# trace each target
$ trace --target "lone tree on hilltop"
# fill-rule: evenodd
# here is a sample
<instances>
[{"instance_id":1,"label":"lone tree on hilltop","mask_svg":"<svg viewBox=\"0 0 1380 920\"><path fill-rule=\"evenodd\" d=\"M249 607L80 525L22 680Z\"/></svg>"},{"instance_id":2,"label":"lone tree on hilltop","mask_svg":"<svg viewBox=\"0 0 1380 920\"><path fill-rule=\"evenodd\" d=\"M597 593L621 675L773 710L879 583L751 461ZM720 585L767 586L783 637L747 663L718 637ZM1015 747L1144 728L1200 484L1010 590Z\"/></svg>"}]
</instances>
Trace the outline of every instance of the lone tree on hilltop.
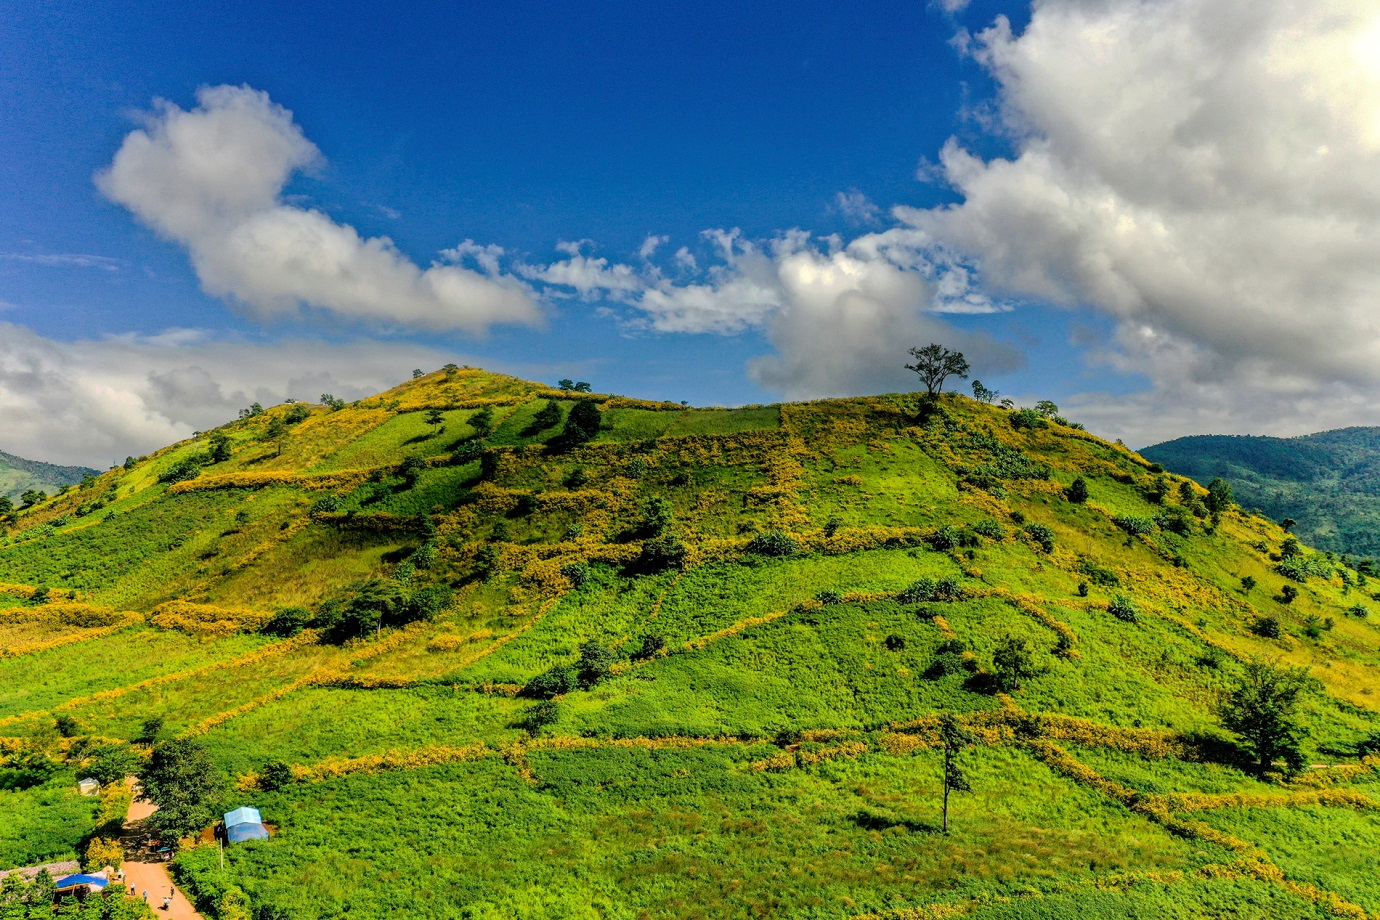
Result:
<instances>
[{"instance_id":1,"label":"lone tree on hilltop","mask_svg":"<svg viewBox=\"0 0 1380 920\"><path fill-rule=\"evenodd\" d=\"M927 396L933 400L942 389L946 378L952 375L962 379L968 379L969 365L961 352L951 350L936 343L932 343L924 348L910 348L909 353L915 360L915 364L905 364L906 369L915 371L927 388Z\"/></svg>"},{"instance_id":2,"label":"lone tree on hilltop","mask_svg":"<svg viewBox=\"0 0 1380 920\"><path fill-rule=\"evenodd\" d=\"M946 713L940 717L940 739L943 750L943 810L942 825L943 833L949 834L949 797L951 791L967 792L971 791L971 787L958 759L959 752L964 748L977 742L977 738L960 724L954 715Z\"/></svg>"},{"instance_id":3,"label":"lone tree on hilltop","mask_svg":"<svg viewBox=\"0 0 1380 920\"><path fill-rule=\"evenodd\" d=\"M1282 758L1288 773L1294 773L1303 768L1305 762L1301 747L1302 729L1297 725L1296 712L1299 697L1309 688L1306 669L1281 666L1253 659L1246 664L1241 680L1221 701L1219 711L1223 726L1241 737L1247 751L1253 759L1255 772L1263 778Z\"/></svg>"}]
</instances>

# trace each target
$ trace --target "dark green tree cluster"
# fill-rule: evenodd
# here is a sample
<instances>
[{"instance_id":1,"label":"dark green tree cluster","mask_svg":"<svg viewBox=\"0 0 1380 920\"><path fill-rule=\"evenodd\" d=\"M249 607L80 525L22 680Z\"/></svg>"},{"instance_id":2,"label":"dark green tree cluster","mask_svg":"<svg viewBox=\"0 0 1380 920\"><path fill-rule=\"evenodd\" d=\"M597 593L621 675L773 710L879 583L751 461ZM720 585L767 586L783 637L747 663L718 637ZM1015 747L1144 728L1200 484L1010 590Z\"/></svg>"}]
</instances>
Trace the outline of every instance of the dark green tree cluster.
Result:
<instances>
[{"instance_id":1,"label":"dark green tree cluster","mask_svg":"<svg viewBox=\"0 0 1380 920\"><path fill-rule=\"evenodd\" d=\"M1240 682L1221 699L1219 710L1223 726L1239 736L1257 774L1263 777L1283 761L1285 772L1292 774L1303 768L1306 762L1301 745L1304 733L1297 721L1297 711L1300 699L1311 686L1305 669L1282 666L1257 660L1246 663Z\"/></svg>"},{"instance_id":2,"label":"dark green tree cluster","mask_svg":"<svg viewBox=\"0 0 1380 920\"><path fill-rule=\"evenodd\" d=\"M155 743L149 759L139 774L142 797L156 805L158 810L147 820L163 837L174 839L194 834L212 824L218 815L227 786L226 780L204 747L194 740L179 738Z\"/></svg>"}]
</instances>

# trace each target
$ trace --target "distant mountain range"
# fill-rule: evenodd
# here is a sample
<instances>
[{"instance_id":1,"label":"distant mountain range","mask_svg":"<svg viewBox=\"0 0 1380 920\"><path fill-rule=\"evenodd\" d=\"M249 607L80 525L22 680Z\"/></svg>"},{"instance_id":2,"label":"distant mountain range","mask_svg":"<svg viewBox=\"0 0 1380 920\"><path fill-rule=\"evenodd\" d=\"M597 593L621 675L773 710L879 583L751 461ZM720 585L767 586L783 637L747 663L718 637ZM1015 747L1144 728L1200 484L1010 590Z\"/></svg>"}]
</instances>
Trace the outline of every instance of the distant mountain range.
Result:
<instances>
[{"instance_id":1,"label":"distant mountain range","mask_svg":"<svg viewBox=\"0 0 1380 920\"><path fill-rule=\"evenodd\" d=\"M1246 508L1258 508L1275 520L1291 518L1298 522L1294 530L1308 545L1362 556L1380 556L1380 427L1353 427L1293 438L1213 435L1184 437L1149 447L1139 452L1147 459L1205 484L1217 475L1233 483L1237 500Z\"/></svg>"},{"instance_id":2,"label":"distant mountain range","mask_svg":"<svg viewBox=\"0 0 1380 920\"><path fill-rule=\"evenodd\" d=\"M76 466L62 466L30 460L0 450L0 493L17 501L24 492L30 489L36 489L51 495L65 486L80 483L85 476L97 474L97 470Z\"/></svg>"}]
</instances>

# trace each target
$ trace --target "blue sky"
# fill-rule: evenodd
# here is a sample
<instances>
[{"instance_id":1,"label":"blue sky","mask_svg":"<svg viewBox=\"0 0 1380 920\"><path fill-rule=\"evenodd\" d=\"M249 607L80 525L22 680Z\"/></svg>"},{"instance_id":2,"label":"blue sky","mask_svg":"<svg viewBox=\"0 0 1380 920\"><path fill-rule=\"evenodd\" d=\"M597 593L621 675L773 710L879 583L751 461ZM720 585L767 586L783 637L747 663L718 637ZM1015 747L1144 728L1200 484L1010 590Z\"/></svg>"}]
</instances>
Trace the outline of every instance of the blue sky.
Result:
<instances>
[{"instance_id":1,"label":"blue sky","mask_svg":"<svg viewBox=\"0 0 1380 920\"><path fill-rule=\"evenodd\" d=\"M1259 69L1296 3L1148 0L1136 22L1124 3L943 1L935 3L463 4L155 4L37 3L11 6L0 23L0 323L0 419L9 433L1 448L93 463L150 448L232 415L237 401L315 398L318 384L355 397L452 358L546 380L575 375L611 392L723 405L904 387L905 348L937 338L964 347L983 381L1021 399L1052 398L1083 413L1095 429L1135 444L1199 430L1310 430L1311 422L1365 420L1371 354L1320 355L1299 372L1297 322L1308 270L1336 255L1317 252L1271 288L1291 294L1263 307L1242 271L1274 250L1206 252L1196 196L1232 198L1237 171L1164 173L1163 164L1206 143L1183 130L1209 104L1237 107L1245 124L1212 123L1206 142L1219 154L1287 119L1295 133L1357 148L1346 169L1375 162L1366 106L1318 119L1302 93L1281 111ZM265 128L264 145L233 150L243 161L210 177L188 158L215 154L171 139L240 114ZM378 291L373 299L341 290L340 278L292 277L308 234L329 236L342 274ZM1370 34L1366 3L1336 2L1342 25L1312 24L1320 41ZM1375 213L1347 211L1332 190L1266 218L1288 222L1327 203L1328 217L1366 226ZM222 194L254 198L232 220L216 209L179 224L178 207ZM282 182L253 193L234 185L283 143ZM1315 54L1299 65L1322 81L1357 76ZM1260 220L1226 202L1210 217L1245 230ZM1321 414L1305 397L1344 387L1344 408ZM148 161L116 161L139 131L152 142ZM1281 391L1274 365L1292 347L1297 378ZM1227 14L1241 17L1234 46L1215 34ZM1298 173L1290 151L1260 181ZM1336 309L1370 333L1364 310L1347 301ZM391 314L395 293L433 291ZM1174 34L1169 49L1145 50L1149 34ZM268 261L231 249L251 236Z\"/></svg>"}]
</instances>

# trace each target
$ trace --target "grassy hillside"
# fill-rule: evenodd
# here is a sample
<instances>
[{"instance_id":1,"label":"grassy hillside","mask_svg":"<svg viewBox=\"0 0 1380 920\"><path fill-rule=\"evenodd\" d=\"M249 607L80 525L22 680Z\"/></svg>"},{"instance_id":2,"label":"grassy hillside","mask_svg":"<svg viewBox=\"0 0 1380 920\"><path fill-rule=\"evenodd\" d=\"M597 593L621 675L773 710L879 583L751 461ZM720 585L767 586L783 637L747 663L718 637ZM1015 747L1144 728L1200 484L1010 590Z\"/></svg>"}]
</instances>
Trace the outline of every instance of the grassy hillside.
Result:
<instances>
[{"instance_id":1,"label":"grassy hillside","mask_svg":"<svg viewBox=\"0 0 1380 920\"><path fill-rule=\"evenodd\" d=\"M202 744L233 787L223 804L258 806L276 835L226 850L190 849L177 862L212 913L232 885L276 917L506 917L1360 917L1380 914L1380 886L1368 864L1380 841L1376 764L1356 746L1380 728L1374 584L1333 557L1287 546L1278 525L1233 509L1209 515L1203 490L1079 429L951 396L925 412L911 395L722 410L568 393L472 369L448 369L345 407L282 406L169 448L26 512L0 543L0 779L0 866L69 855L95 827L96 809L68 790L101 747L147 752L145 722ZM1257 778L1220 722L1217 703L1254 658L1307 667L1302 772ZM951 796L951 833L941 832L943 714L977 742L959 755L972 790ZM1012 649L1027 649L1025 673L1012 681ZM51 774L20 775L38 756ZM1081 477L1089 500L1068 500Z\"/></svg>"},{"instance_id":2,"label":"grassy hillside","mask_svg":"<svg viewBox=\"0 0 1380 920\"><path fill-rule=\"evenodd\" d=\"M1257 508L1274 520L1293 519L1298 522L1295 532L1306 542L1323 549L1370 557L1380 556L1380 428L1357 427L1292 438L1253 436L1195 436L1182 438L1145 448L1141 454L1173 471L1204 483L1220 476L1232 482L1238 498L1247 508Z\"/></svg>"},{"instance_id":3,"label":"grassy hillside","mask_svg":"<svg viewBox=\"0 0 1380 920\"><path fill-rule=\"evenodd\" d=\"M79 483L87 476L96 474L96 470L73 466L62 466L25 459L0 450L0 496L8 497L17 505L25 491L36 490L51 495L66 487Z\"/></svg>"}]
</instances>

